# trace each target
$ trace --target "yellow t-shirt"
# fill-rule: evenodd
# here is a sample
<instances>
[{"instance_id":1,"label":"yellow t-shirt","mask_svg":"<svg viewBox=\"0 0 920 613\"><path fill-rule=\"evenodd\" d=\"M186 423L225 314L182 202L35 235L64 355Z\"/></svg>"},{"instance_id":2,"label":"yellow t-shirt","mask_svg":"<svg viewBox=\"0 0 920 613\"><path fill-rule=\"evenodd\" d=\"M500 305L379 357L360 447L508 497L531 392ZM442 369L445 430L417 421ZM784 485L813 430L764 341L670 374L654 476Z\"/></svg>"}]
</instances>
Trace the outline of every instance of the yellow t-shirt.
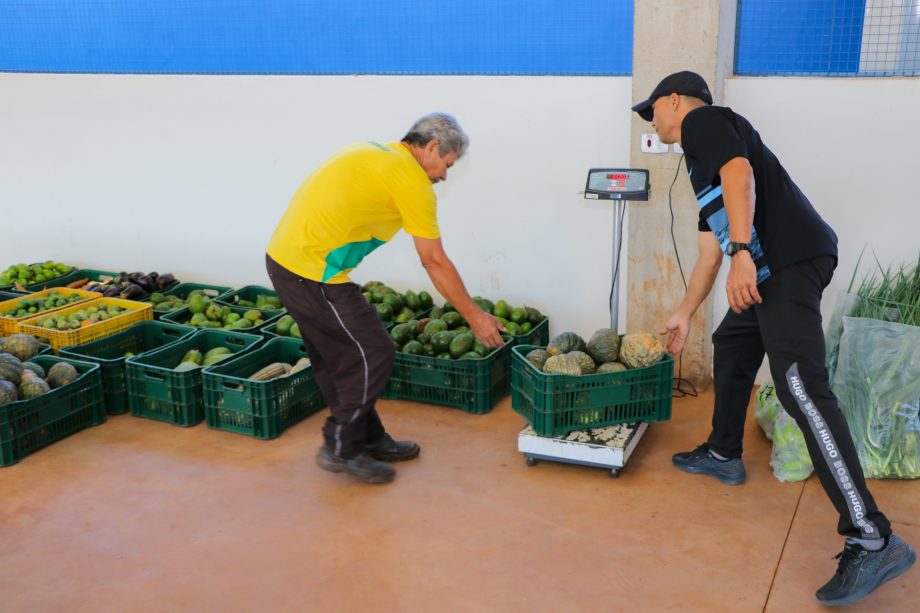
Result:
<instances>
[{"instance_id":1,"label":"yellow t-shirt","mask_svg":"<svg viewBox=\"0 0 920 613\"><path fill-rule=\"evenodd\" d=\"M280 265L305 278L326 283L343 283L349 281L348 273L372 251L389 240L403 227L412 236L434 239L440 236L436 214L436 196L429 178L407 148L400 143L382 144L371 141L349 146L335 154L309 176L295 194L271 239L267 252Z\"/></svg>"}]
</instances>

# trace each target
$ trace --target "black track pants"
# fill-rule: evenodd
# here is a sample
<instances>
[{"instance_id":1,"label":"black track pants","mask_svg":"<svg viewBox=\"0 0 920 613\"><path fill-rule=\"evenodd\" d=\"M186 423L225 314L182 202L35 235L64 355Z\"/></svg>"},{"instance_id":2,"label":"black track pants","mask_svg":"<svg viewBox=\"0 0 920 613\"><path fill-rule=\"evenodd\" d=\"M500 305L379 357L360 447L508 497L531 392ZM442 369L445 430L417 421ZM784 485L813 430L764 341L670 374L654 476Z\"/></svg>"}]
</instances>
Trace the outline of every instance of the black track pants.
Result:
<instances>
[{"instance_id":1,"label":"black track pants","mask_svg":"<svg viewBox=\"0 0 920 613\"><path fill-rule=\"evenodd\" d=\"M830 388L825 363L825 348L820 307L822 292L830 281L836 264L835 258L827 256L792 265L774 274L758 287L763 302L739 314L729 311L713 335L715 402L712 433L708 442L713 451L728 457L741 457L744 425L755 377L765 354L769 357L771 371L780 403L802 430L812 462L824 489L840 515L838 530L841 535L857 538L879 538L890 534L890 523L878 509L868 489L846 421Z\"/></svg>"},{"instance_id":2,"label":"black track pants","mask_svg":"<svg viewBox=\"0 0 920 613\"><path fill-rule=\"evenodd\" d=\"M347 459L358 455L366 443L381 437L385 431L374 405L384 388L391 371L395 355L394 345L372 306L365 299L355 283L325 284L300 277L281 266L266 255L266 266L273 285L283 303L298 325L318 384L332 413L323 427L325 442L337 455Z\"/></svg>"}]
</instances>

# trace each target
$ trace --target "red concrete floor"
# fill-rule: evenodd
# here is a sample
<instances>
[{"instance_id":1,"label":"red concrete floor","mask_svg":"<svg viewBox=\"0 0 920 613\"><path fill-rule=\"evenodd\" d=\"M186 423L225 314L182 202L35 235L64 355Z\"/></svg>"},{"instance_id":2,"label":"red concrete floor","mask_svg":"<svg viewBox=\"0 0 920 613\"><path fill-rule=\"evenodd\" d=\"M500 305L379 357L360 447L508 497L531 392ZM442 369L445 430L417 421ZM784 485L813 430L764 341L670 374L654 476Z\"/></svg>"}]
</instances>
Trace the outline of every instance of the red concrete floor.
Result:
<instances>
[{"instance_id":1,"label":"red concrete floor","mask_svg":"<svg viewBox=\"0 0 920 613\"><path fill-rule=\"evenodd\" d=\"M836 516L814 477L803 483L779 483L769 471L769 444L750 419L746 444L747 484L736 488L674 470L669 456L697 445L707 434L711 395L674 401L674 420L651 426L618 481L608 478L606 470L551 463L528 467L516 449L516 436L523 423L506 399L486 416L415 403L380 402L384 422L395 436L416 438L424 448L419 460L399 465L396 483L384 486L364 485L314 466L323 414L314 415L270 442L198 427L185 429L122 414L0 470L0 609L5 612L244 611L683 611L819 611L813 592L833 574L842 540L835 534ZM872 481L871 488L900 535L920 546L920 482ZM850 611L915 611L920 600L920 571L913 569Z\"/></svg>"}]
</instances>

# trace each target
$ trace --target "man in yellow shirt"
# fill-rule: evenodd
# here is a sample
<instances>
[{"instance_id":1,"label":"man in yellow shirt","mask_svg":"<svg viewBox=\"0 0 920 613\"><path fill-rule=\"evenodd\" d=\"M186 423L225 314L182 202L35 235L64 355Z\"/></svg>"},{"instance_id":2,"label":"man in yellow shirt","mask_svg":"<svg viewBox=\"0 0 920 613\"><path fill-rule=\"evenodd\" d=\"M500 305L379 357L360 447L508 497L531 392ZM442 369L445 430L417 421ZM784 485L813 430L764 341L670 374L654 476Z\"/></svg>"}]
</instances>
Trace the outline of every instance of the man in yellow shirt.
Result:
<instances>
[{"instance_id":1,"label":"man in yellow shirt","mask_svg":"<svg viewBox=\"0 0 920 613\"><path fill-rule=\"evenodd\" d=\"M421 449L415 442L394 440L384 429L374 405L389 377L396 353L392 342L376 312L347 275L371 252L389 240L402 228L412 236L421 262L438 291L462 314L476 337L491 348L502 345L498 320L475 305L442 245L436 214L436 197L432 184L446 180L448 170L465 152L470 141L452 116L435 112L416 121L401 142L383 143L372 141L351 145L333 155L308 177L295 194L272 237L266 256L267 271L280 298L298 325L317 380L331 413L323 428L325 442L317 457L318 466L333 472L346 472L368 483L388 483L396 476L390 462L414 459Z\"/></svg>"}]
</instances>

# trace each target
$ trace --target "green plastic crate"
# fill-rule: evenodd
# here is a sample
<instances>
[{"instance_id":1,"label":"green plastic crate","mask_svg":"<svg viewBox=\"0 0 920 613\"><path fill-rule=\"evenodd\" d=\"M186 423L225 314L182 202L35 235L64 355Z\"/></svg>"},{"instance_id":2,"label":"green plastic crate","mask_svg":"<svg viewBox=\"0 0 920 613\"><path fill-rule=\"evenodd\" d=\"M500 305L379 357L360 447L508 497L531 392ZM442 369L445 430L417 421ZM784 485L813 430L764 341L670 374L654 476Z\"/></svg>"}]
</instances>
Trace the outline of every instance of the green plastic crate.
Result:
<instances>
[{"instance_id":1,"label":"green plastic crate","mask_svg":"<svg viewBox=\"0 0 920 613\"><path fill-rule=\"evenodd\" d=\"M539 436L560 437L572 431L624 423L665 421L671 418L674 359L668 353L661 362L647 367L619 372L577 376L558 374L544 374L524 357L532 350L543 347L521 345L512 348L512 408L526 419Z\"/></svg>"},{"instance_id":2,"label":"green plastic crate","mask_svg":"<svg viewBox=\"0 0 920 613\"><path fill-rule=\"evenodd\" d=\"M278 296L277 292L273 289L257 285L249 285L233 291L225 293L216 300L219 304L225 304L231 306L237 306L238 300L247 300L255 303L258 295L266 295L276 297ZM262 308L257 310L275 313L284 311L283 306L282 309ZM257 307L241 307L248 309Z\"/></svg>"},{"instance_id":3,"label":"green plastic crate","mask_svg":"<svg viewBox=\"0 0 920 613\"><path fill-rule=\"evenodd\" d=\"M187 282L171 285L169 289L158 293L167 296L176 296L184 300L194 291L200 290L208 297L213 300L229 292L233 291L233 288L225 286ZM154 319L159 320L164 316L172 312L182 310L183 307L178 308L173 311L158 311L154 307ZM149 301L149 297L144 300Z\"/></svg>"},{"instance_id":4,"label":"green plastic crate","mask_svg":"<svg viewBox=\"0 0 920 613\"><path fill-rule=\"evenodd\" d=\"M127 412L129 403L126 375L126 359L123 354L130 352L136 355L142 355L183 339L195 333L195 329L166 322L144 321L135 324L126 330L84 345L77 345L63 348L59 351L60 355L100 364L106 411L110 416Z\"/></svg>"},{"instance_id":5,"label":"green plastic crate","mask_svg":"<svg viewBox=\"0 0 920 613\"><path fill-rule=\"evenodd\" d=\"M512 335L512 346L526 345L547 347L549 340L549 319L545 315L542 320L527 333L523 335Z\"/></svg>"},{"instance_id":6,"label":"green plastic crate","mask_svg":"<svg viewBox=\"0 0 920 613\"><path fill-rule=\"evenodd\" d=\"M33 292L49 288L65 286L73 282L84 278L88 278L92 281L99 281L101 277L113 277L117 276L118 272L113 272L89 269L77 269L59 277L35 284L25 286L26 289Z\"/></svg>"},{"instance_id":7,"label":"green plastic crate","mask_svg":"<svg viewBox=\"0 0 920 613\"><path fill-rule=\"evenodd\" d=\"M251 381L246 378L262 368L276 362L294 363L301 358L308 357L300 339L279 338L271 340L239 357L222 361L206 368L202 374L206 423L211 428L238 433L265 440L278 437L285 429L323 408L326 403L317 384L311 366L290 376L285 376L266 381Z\"/></svg>"},{"instance_id":8,"label":"green plastic crate","mask_svg":"<svg viewBox=\"0 0 920 613\"><path fill-rule=\"evenodd\" d=\"M18 292L4 291L0 291L0 302L8 300L23 298L24 294Z\"/></svg>"},{"instance_id":9,"label":"green plastic crate","mask_svg":"<svg viewBox=\"0 0 920 613\"><path fill-rule=\"evenodd\" d=\"M225 305L218 306L229 306L232 312L237 313L242 316L246 312L250 310L256 310L260 311L264 319L262 324L252 327L233 331L249 334L259 334L263 328L278 321L285 311L275 310L263 310ZM192 315L187 307L182 309L170 312L163 315L160 320L198 329L221 329L219 328L198 328L184 322L190 319Z\"/></svg>"},{"instance_id":10,"label":"green plastic crate","mask_svg":"<svg viewBox=\"0 0 920 613\"><path fill-rule=\"evenodd\" d=\"M508 392L511 366L510 337L505 337L506 344L480 360L456 360L408 354L397 352L393 369L382 396L386 399L398 399L454 407L472 414L488 413Z\"/></svg>"},{"instance_id":11,"label":"green plastic crate","mask_svg":"<svg viewBox=\"0 0 920 613\"><path fill-rule=\"evenodd\" d=\"M129 358L126 362L129 408L132 415L158 420L184 427L197 425L205 418L202 397L202 369L180 372L174 371L180 360L189 349L197 349L203 353L216 347L228 347L235 353L241 353L263 343L262 336L214 329L199 331L174 343L140 356Z\"/></svg>"},{"instance_id":12,"label":"green plastic crate","mask_svg":"<svg viewBox=\"0 0 920 613\"><path fill-rule=\"evenodd\" d=\"M106 419L99 366L95 363L46 355L32 357L32 361L47 371L57 362L71 363L78 371L79 377L70 383L37 398L9 403L0 408L0 466L8 466L16 463L29 454L85 428L103 423Z\"/></svg>"}]
</instances>

